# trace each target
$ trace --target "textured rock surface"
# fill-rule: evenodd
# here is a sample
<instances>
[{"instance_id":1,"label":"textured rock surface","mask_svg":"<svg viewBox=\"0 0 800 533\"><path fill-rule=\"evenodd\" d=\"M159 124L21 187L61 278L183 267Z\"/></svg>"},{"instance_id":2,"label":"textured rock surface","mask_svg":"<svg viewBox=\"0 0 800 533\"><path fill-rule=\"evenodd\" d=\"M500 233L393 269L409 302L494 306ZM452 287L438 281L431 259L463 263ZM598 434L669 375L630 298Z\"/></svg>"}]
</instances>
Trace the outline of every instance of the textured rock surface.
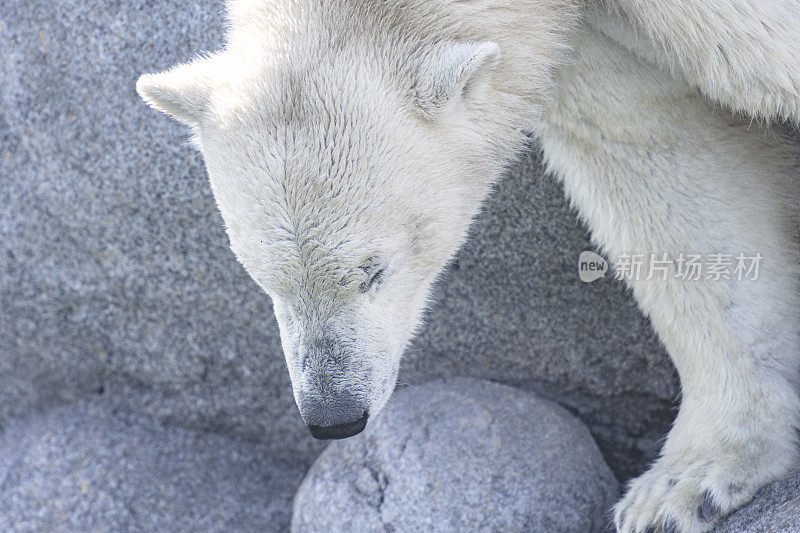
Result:
<instances>
[{"instance_id":1,"label":"textured rock surface","mask_svg":"<svg viewBox=\"0 0 800 533\"><path fill-rule=\"evenodd\" d=\"M220 45L223 25L221 1L33 1L0 3L0 363L0 421L40 406L86 396L102 389L112 399L163 421L257 437L288 459L303 457L309 462L320 449L308 436L295 409L269 301L243 272L230 251L199 157L187 146L185 130L144 105L133 91L138 73L157 70ZM586 234L567 207L558 184L542 176L538 155L533 149L504 182L475 225L472 238L442 283L426 329L408 353L400 381L411 384L451 375L478 376L543 392L571 408L588 424L615 471L623 478L639 469L658 448L658 438L668 426L676 390L672 369L649 327L624 289L610 280L583 285L576 273L577 256L589 246Z\"/></svg>"},{"instance_id":2,"label":"textured rock surface","mask_svg":"<svg viewBox=\"0 0 800 533\"><path fill-rule=\"evenodd\" d=\"M0 531L286 531L289 525L292 497L305 472L305 464L276 462L267 446L231 437L176 428L164 428L150 421L115 411L103 398L55 409L47 414L14 422L0 437Z\"/></svg>"},{"instance_id":3,"label":"textured rock surface","mask_svg":"<svg viewBox=\"0 0 800 533\"><path fill-rule=\"evenodd\" d=\"M719 533L764 533L793 532L800 531L800 469L784 480L775 482L760 490L751 503L737 511L724 521L715 531Z\"/></svg>"},{"instance_id":4,"label":"textured rock surface","mask_svg":"<svg viewBox=\"0 0 800 533\"><path fill-rule=\"evenodd\" d=\"M292 530L296 532L317 531L464 531L589 532L602 530L608 521L607 514L617 494L618 484L586 428L574 417L554 403L507 386L479 380L459 378L407 388L396 394L383 412L357 437L332 443L314 463L295 498Z\"/></svg>"}]
</instances>

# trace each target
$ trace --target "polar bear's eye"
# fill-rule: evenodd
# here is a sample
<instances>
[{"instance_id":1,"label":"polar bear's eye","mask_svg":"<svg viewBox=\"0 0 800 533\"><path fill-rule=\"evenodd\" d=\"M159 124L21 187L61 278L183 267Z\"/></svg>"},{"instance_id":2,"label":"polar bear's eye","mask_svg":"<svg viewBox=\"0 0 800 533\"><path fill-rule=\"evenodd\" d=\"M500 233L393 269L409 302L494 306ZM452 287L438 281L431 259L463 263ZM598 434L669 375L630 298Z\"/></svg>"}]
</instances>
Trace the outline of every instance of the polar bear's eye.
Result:
<instances>
[{"instance_id":1,"label":"polar bear's eye","mask_svg":"<svg viewBox=\"0 0 800 533\"><path fill-rule=\"evenodd\" d=\"M383 279L386 273L386 268L384 265L376 264L370 260L370 264L361 266L361 268L369 277L369 279L360 284L360 292L365 293L369 291L370 289L379 285Z\"/></svg>"},{"instance_id":2,"label":"polar bear's eye","mask_svg":"<svg viewBox=\"0 0 800 533\"><path fill-rule=\"evenodd\" d=\"M382 280L385 274L386 270L385 268L381 268L375 272L372 276L370 280L370 286L374 286L380 283Z\"/></svg>"}]
</instances>

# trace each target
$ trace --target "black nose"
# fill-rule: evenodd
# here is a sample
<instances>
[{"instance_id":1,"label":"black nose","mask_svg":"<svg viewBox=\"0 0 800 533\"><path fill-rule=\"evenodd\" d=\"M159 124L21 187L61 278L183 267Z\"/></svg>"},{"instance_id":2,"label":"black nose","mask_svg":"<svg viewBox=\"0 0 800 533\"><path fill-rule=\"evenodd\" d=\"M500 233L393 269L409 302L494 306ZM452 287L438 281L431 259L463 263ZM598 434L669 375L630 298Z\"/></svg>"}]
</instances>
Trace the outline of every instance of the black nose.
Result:
<instances>
[{"instance_id":1,"label":"black nose","mask_svg":"<svg viewBox=\"0 0 800 533\"><path fill-rule=\"evenodd\" d=\"M324 394L302 391L298 396L298 404L302 417L308 426L312 436L318 439L341 439L353 436L364 430L368 419L368 403L363 396L344 390L339 391L328 391Z\"/></svg>"},{"instance_id":2,"label":"black nose","mask_svg":"<svg viewBox=\"0 0 800 533\"><path fill-rule=\"evenodd\" d=\"M365 411L360 418L352 421L334 425L324 426L309 424L308 427L312 436L317 439L325 440L330 439L342 439L354 436L363 431L367 423L369 413Z\"/></svg>"}]
</instances>

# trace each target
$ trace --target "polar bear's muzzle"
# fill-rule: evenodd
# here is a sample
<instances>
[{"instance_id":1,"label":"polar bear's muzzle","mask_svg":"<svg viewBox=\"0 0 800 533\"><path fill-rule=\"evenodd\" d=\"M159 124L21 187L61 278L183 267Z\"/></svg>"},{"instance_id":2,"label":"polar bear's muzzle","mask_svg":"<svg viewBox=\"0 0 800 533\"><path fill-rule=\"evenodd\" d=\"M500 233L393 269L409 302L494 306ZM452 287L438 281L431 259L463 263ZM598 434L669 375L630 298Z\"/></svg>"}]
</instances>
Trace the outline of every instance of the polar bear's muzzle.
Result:
<instances>
[{"instance_id":1,"label":"polar bear's muzzle","mask_svg":"<svg viewBox=\"0 0 800 533\"><path fill-rule=\"evenodd\" d=\"M344 391L324 396L300 394L298 404L301 414L313 437L321 440L347 438L362 432L366 426L369 415L367 401L348 392Z\"/></svg>"}]
</instances>

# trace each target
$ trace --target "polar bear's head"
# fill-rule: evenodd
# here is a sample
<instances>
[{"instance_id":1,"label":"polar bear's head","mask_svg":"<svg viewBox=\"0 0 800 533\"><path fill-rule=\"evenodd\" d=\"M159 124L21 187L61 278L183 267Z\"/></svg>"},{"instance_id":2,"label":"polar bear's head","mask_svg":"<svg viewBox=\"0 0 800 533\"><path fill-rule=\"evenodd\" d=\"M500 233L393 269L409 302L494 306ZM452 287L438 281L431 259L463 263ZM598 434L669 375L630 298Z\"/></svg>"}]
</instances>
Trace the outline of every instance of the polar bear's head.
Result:
<instances>
[{"instance_id":1,"label":"polar bear's head","mask_svg":"<svg viewBox=\"0 0 800 533\"><path fill-rule=\"evenodd\" d=\"M248 38L249 18L240 24L225 50L158 74L141 76L136 89L149 104L189 125L205 163L233 251L246 270L272 299L296 400L304 419L317 438L340 438L355 434L383 407L394 388L402 352L419 324L433 282L465 238L469 224L489 190L525 137L520 128L504 122L503 102L519 96L498 89L497 72L504 61L499 45L488 41L429 39L411 36L401 28L378 33L363 23L344 38L303 14L301 28L276 28L289 17L272 17L270 32L252 30L258 39ZM372 4L355 2L364 10Z\"/></svg>"}]
</instances>

